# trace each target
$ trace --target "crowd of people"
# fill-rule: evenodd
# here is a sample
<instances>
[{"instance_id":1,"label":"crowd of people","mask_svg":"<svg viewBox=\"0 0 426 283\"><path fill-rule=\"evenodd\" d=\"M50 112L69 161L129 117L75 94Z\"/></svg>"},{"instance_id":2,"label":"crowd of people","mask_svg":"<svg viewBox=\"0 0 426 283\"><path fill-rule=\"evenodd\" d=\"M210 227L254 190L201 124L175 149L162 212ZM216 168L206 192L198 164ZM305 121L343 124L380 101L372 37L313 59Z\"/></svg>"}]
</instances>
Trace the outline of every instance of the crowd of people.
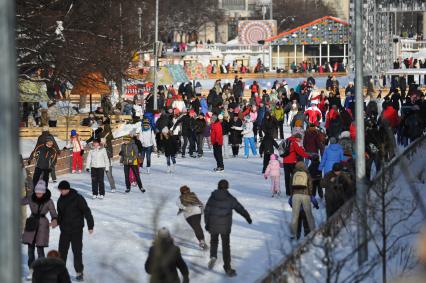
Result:
<instances>
[{"instance_id":1,"label":"crowd of people","mask_svg":"<svg viewBox=\"0 0 426 283\"><path fill-rule=\"evenodd\" d=\"M281 197L281 171L284 176L285 194L292 208L291 239L300 239L303 230L305 236L315 229L314 209L325 203L326 215L330 217L355 194L355 158L361 154L355 154L355 88L352 82L344 89L344 98L340 97L342 90L336 77L328 77L326 90L318 90L312 76L291 89L285 81L276 81L270 90L262 89L256 81L249 88L251 93L249 97L244 96L245 82L236 76L233 84L223 84L218 79L207 96L189 83L180 85L177 91L172 86L159 88L159 111L153 111L153 94L136 98L131 112L138 129L125 136L119 155L125 177L126 192L136 185L143 194L150 191L142 185L141 169L150 174L151 154L164 155L166 172L172 174L177 170L178 157L204 158L205 144L212 149L216 164L213 171L224 171L227 158L240 158L240 148L244 147L243 158L264 158L259 170L265 179L271 178L271 197ZM74 254L74 266L79 280L83 280L83 267L81 255L84 219L86 219L89 232L93 233L94 221L86 202L65 180L59 183L60 196L56 211L48 188L49 176L55 181L54 170L60 151L47 128L43 133L28 162L36 161L31 187L22 203L30 205L31 215L26 222L23 243L28 245L29 265L34 275L41 264L35 261L35 248L42 259L49 239L49 227L60 227L59 257L65 262L70 244ZM424 93L412 85L406 94L394 88L386 97L367 95L364 101L365 139L367 178L371 179L374 165L377 171L394 156L392 148L395 141L405 146L422 135L426 125L426 102ZM224 269L228 276L236 276L236 271L231 267L230 238L233 209L243 216L250 225L252 221L249 212L228 192L229 184L227 180L222 180L205 205L188 186L181 186L177 206L193 230L201 249L208 249L201 222L204 214L205 230L210 233L210 258L208 266L212 270L216 261L219 234L222 241ZM92 114L85 122L93 128L92 137L83 144L76 131L72 130L68 149L72 151L72 173L82 173L84 155L86 159L85 169L91 174L93 199L105 198L104 174L108 176L111 192L117 191L112 172L112 135L109 116L113 107L106 98L103 102L104 118L98 119ZM151 276L151 282L178 282L177 267L181 272L185 282L189 282L189 272L178 247L174 245L172 237L167 228L162 228L158 233L145 265L146 270ZM286 137L285 127L292 131ZM47 212L51 217L50 224L46 217Z\"/></svg>"}]
</instances>

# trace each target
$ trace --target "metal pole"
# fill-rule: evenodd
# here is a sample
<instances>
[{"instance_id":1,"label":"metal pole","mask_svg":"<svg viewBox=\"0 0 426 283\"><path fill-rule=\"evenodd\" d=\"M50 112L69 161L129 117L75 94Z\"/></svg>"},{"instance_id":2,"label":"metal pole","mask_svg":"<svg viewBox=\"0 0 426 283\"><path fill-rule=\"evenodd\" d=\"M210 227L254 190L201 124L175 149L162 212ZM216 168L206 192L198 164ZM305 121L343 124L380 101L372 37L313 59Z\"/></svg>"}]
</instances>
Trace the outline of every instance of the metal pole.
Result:
<instances>
[{"instance_id":1,"label":"metal pole","mask_svg":"<svg viewBox=\"0 0 426 283\"><path fill-rule=\"evenodd\" d=\"M277 48L277 68L279 69L281 65L280 64L280 46L278 43Z\"/></svg>"},{"instance_id":2,"label":"metal pole","mask_svg":"<svg viewBox=\"0 0 426 283\"><path fill-rule=\"evenodd\" d=\"M159 0L156 0L155 19L155 34L154 53L154 88L153 92L154 98L154 110L158 110L157 92L158 86L158 80L157 76L158 76L157 72L158 56L158 20L159 14L158 16L159 10Z\"/></svg>"},{"instance_id":3,"label":"metal pole","mask_svg":"<svg viewBox=\"0 0 426 283\"><path fill-rule=\"evenodd\" d=\"M359 248L358 253L358 264L361 265L366 261L368 257L367 234L366 204L365 163L365 143L364 120L364 116L363 112L364 108L363 89L363 11L362 13L363 6L362 4L363 0L355 0L355 79L356 101L356 109L355 113L356 119L356 187L356 201L359 212L358 215L358 231L357 236Z\"/></svg>"},{"instance_id":4,"label":"metal pole","mask_svg":"<svg viewBox=\"0 0 426 283\"><path fill-rule=\"evenodd\" d=\"M0 113L0 124L3 128L0 132L0 141L3 153L0 156L0 163L6 165L0 171L0 187L2 191L0 195L0 274L0 282L5 283L15 283L21 281L21 249L19 241L20 239L20 189L22 185L21 178L21 169L18 162L19 161L18 108L16 73L15 34L15 0L0 0L0 55L0 86L0 103L4 109Z\"/></svg>"},{"instance_id":5,"label":"metal pole","mask_svg":"<svg viewBox=\"0 0 426 283\"><path fill-rule=\"evenodd\" d=\"M270 20L273 20L273 0L271 0L270 5Z\"/></svg>"}]
</instances>

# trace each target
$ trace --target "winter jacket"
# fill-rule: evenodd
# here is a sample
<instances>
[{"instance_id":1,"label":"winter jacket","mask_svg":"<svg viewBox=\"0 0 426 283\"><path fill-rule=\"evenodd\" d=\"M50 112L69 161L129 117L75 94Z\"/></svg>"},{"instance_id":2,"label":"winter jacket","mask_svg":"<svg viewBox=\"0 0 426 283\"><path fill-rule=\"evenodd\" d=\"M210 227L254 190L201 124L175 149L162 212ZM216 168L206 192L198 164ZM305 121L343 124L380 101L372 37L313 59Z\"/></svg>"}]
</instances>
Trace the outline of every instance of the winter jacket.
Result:
<instances>
[{"instance_id":1,"label":"winter jacket","mask_svg":"<svg viewBox=\"0 0 426 283\"><path fill-rule=\"evenodd\" d=\"M100 148L94 148L90 150L87 156L86 163L86 169L95 168L106 168L106 170L109 170L110 162L106 149L102 147L98 147Z\"/></svg>"},{"instance_id":2,"label":"winter jacket","mask_svg":"<svg viewBox=\"0 0 426 283\"><path fill-rule=\"evenodd\" d=\"M233 209L247 220L247 222L251 223L251 219L249 214L247 211L228 190L218 190L220 189L213 191L206 205L204 213L204 217L205 221L206 229L211 234L230 234L232 225L232 215Z\"/></svg>"},{"instance_id":3,"label":"winter jacket","mask_svg":"<svg viewBox=\"0 0 426 283\"><path fill-rule=\"evenodd\" d=\"M239 118L237 121L232 120L230 123L230 130L229 143L235 145L241 144L242 142L242 122Z\"/></svg>"},{"instance_id":4,"label":"winter jacket","mask_svg":"<svg viewBox=\"0 0 426 283\"><path fill-rule=\"evenodd\" d=\"M277 128L277 124L275 118L271 116L270 117L269 119L265 118L262 123L261 126L262 130L265 134L266 135L270 134L269 135L273 136L273 135Z\"/></svg>"},{"instance_id":5,"label":"winter jacket","mask_svg":"<svg viewBox=\"0 0 426 283\"><path fill-rule=\"evenodd\" d=\"M320 152L322 154L324 150L324 146L322 142L321 134L318 129L317 129L313 127L309 127L305 132L303 139L303 146L306 151L312 153L316 153Z\"/></svg>"},{"instance_id":6,"label":"winter jacket","mask_svg":"<svg viewBox=\"0 0 426 283\"><path fill-rule=\"evenodd\" d=\"M308 168L309 173L313 181L320 180L321 180L322 176L322 174L321 170L319 170L320 161L311 161L311 162Z\"/></svg>"},{"instance_id":7,"label":"winter jacket","mask_svg":"<svg viewBox=\"0 0 426 283\"><path fill-rule=\"evenodd\" d=\"M56 105L51 105L53 106L48 107L48 115L49 121L57 121L58 117L60 114L58 109Z\"/></svg>"},{"instance_id":8,"label":"winter jacket","mask_svg":"<svg viewBox=\"0 0 426 283\"><path fill-rule=\"evenodd\" d=\"M216 121L215 123L211 124L211 135L210 133L211 142L213 145L217 144L219 145L223 145L223 139L222 126L220 121Z\"/></svg>"},{"instance_id":9,"label":"winter jacket","mask_svg":"<svg viewBox=\"0 0 426 283\"><path fill-rule=\"evenodd\" d=\"M274 148L278 149L279 145L277 143L271 135L266 135L263 139L261 143L259 148L259 152L261 155L266 154L273 154L274 152Z\"/></svg>"},{"instance_id":10,"label":"winter jacket","mask_svg":"<svg viewBox=\"0 0 426 283\"><path fill-rule=\"evenodd\" d=\"M308 158L309 154L305 152L305 151L301 144L301 140L298 138L292 136L288 138L290 142L290 154L283 158L283 163L286 164L296 164L299 160L297 159L301 157L304 158Z\"/></svg>"},{"instance_id":11,"label":"winter jacket","mask_svg":"<svg viewBox=\"0 0 426 283\"><path fill-rule=\"evenodd\" d=\"M52 167L55 163L57 159L57 153L56 149L52 146L53 147L48 147L44 144L42 144L35 148L33 152L31 154L29 158L29 161L36 157L36 167L44 170L52 168Z\"/></svg>"},{"instance_id":12,"label":"winter jacket","mask_svg":"<svg viewBox=\"0 0 426 283\"><path fill-rule=\"evenodd\" d=\"M253 127L253 123L251 121L249 122L245 121L245 122L242 128L243 129L242 134L244 138L250 138L254 137Z\"/></svg>"},{"instance_id":13,"label":"winter jacket","mask_svg":"<svg viewBox=\"0 0 426 283\"><path fill-rule=\"evenodd\" d=\"M34 244L38 247L49 247L49 234L50 230L48 218L46 216L48 212L52 220L57 219L58 215L55 208L53 200L51 198L51 193L47 188L46 192L41 199L37 198L35 194L32 193L26 197L22 198L22 205L29 205L32 217L33 215L38 221L37 227L35 231L24 231L22 238L22 242L25 244Z\"/></svg>"},{"instance_id":14,"label":"winter jacket","mask_svg":"<svg viewBox=\"0 0 426 283\"><path fill-rule=\"evenodd\" d=\"M60 154L60 150L58 145L53 135L48 131L43 131L41 135L39 136L37 140L36 147L38 147L38 146L46 143L47 138L50 138L53 142L53 146L56 150L58 155Z\"/></svg>"},{"instance_id":15,"label":"winter jacket","mask_svg":"<svg viewBox=\"0 0 426 283\"><path fill-rule=\"evenodd\" d=\"M156 147L156 136L153 130L150 129L145 131L143 130L141 131L139 135L139 139L142 145L142 147L146 147L145 148L153 146Z\"/></svg>"},{"instance_id":16,"label":"winter jacket","mask_svg":"<svg viewBox=\"0 0 426 283\"><path fill-rule=\"evenodd\" d=\"M172 120L173 127L171 129L173 135L175 136L179 135L181 131L181 127L179 123L177 123L179 118L177 117L173 117Z\"/></svg>"},{"instance_id":17,"label":"winter jacket","mask_svg":"<svg viewBox=\"0 0 426 283\"><path fill-rule=\"evenodd\" d=\"M319 108L317 107L309 107L305 112L304 114L307 115L308 119L308 122L313 124L317 126L319 126L320 122L322 119L322 114Z\"/></svg>"},{"instance_id":18,"label":"winter jacket","mask_svg":"<svg viewBox=\"0 0 426 283\"><path fill-rule=\"evenodd\" d=\"M207 101L204 97L202 98L201 98L200 102L201 108L201 112L205 115L207 112L208 114L208 106Z\"/></svg>"},{"instance_id":19,"label":"winter jacket","mask_svg":"<svg viewBox=\"0 0 426 283\"><path fill-rule=\"evenodd\" d=\"M180 125L182 135L186 137L191 137L193 132L194 123L194 119L192 118L187 114L186 114L182 116L174 123L173 129L179 125Z\"/></svg>"},{"instance_id":20,"label":"winter jacket","mask_svg":"<svg viewBox=\"0 0 426 283\"><path fill-rule=\"evenodd\" d=\"M176 269L179 269L185 280L185 278L189 281L188 277L189 273L188 268L182 257L179 247L175 246L171 240L171 242L167 244L169 246L157 247L154 246L150 247L148 257L145 263L145 269L147 273L151 275L149 283L181 283ZM163 250L165 250L164 254L159 254Z\"/></svg>"},{"instance_id":21,"label":"winter jacket","mask_svg":"<svg viewBox=\"0 0 426 283\"><path fill-rule=\"evenodd\" d=\"M321 181L320 185L325 189L325 194L326 204L339 208L345 201L350 199L354 194L354 185L349 176L345 172L341 172L338 177L333 171L327 173Z\"/></svg>"},{"instance_id":22,"label":"winter jacket","mask_svg":"<svg viewBox=\"0 0 426 283\"><path fill-rule=\"evenodd\" d=\"M275 117L276 120L280 122L283 121L284 121L284 110L281 106L280 108L276 107L272 113L273 117Z\"/></svg>"},{"instance_id":23,"label":"winter jacket","mask_svg":"<svg viewBox=\"0 0 426 283\"><path fill-rule=\"evenodd\" d=\"M324 175L333 170L332 169L332 168L335 163L339 163L344 160L344 154L342 146L339 144L330 144L325 150L320 163L319 170L324 171Z\"/></svg>"},{"instance_id":24,"label":"winter jacket","mask_svg":"<svg viewBox=\"0 0 426 283\"><path fill-rule=\"evenodd\" d=\"M192 216L202 214L203 210L203 206L201 205L183 205L179 197L176 202L176 203L180 210L182 210L185 218L186 219Z\"/></svg>"},{"instance_id":25,"label":"winter jacket","mask_svg":"<svg viewBox=\"0 0 426 283\"><path fill-rule=\"evenodd\" d=\"M170 129L172 127L172 123L169 115L167 114L161 114L160 118L157 120L156 125L156 129L157 129L161 132L162 129L166 127L168 127Z\"/></svg>"},{"instance_id":26,"label":"winter jacket","mask_svg":"<svg viewBox=\"0 0 426 283\"><path fill-rule=\"evenodd\" d=\"M121 157L119 162L125 165L138 165L138 161L139 151L137 146L133 140L129 142L131 143L121 145L121 149L119 154Z\"/></svg>"},{"instance_id":27,"label":"winter jacket","mask_svg":"<svg viewBox=\"0 0 426 283\"><path fill-rule=\"evenodd\" d=\"M279 177L280 175L281 169L280 162L277 160L270 160L265 172L265 176L268 177Z\"/></svg>"},{"instance_id":28,"label":"winter jacket","mask_svg":"<svg viewBox=\"0 0 426 283\"><path fill-rule=\"evenodd\" d=\"M202 119L197 118L194 123L194 130L195 134L200 135L198 134L203 134L205 129L207 126L206 122L204 118Z\"/></svg>"},{"instance_id":29,"label":"winter jacket","mask_svg":"<svg viewBox=\"0 0 426 283\"><path fill-rule=\"evenodd\" d=\"M231 134L230 133L230 122L226 121L228 120L224 120L221 122L222 128L222 132L224 136L227 135Z\"/></svg>"},{"instance_id":30,"label":"winter jacket","mask_svg":"<svg viewBox=\"0 0 426 283\"><path fill-rule=\"evenodd\" d=\"M86 139L86 144L90 144L89 143L94 141L94 140L102 138L103 134L103 130L100 126L99 128L95 128L97 129L92 130L92 134L90 138L87 141Z\"/></svg>"},{"instance_id":31,"label":"winter jacket","mask_svg":"<svg viewBox=\"0 0 426 283\"><path fill-rule=\"evenodd\" d=\"M93 230L94 224L94 220L91 211L86 202L85 198L81 195L75 190L71 189L69 193L65 196L61 195L57 201L58 219L58 223L60 227L61 232L66 233L70 233L82 231L84 224L84 219L86 219L88 230Z\"/></svg>"},{"instance_id":32,"label":"winter jacket","mask_svg":"<svg viewBox=\"0 0 426 283\"><path fill-rule=\"evenodd\" d=\"M183 111L186 107L185 102L182 100L177 100L173 102L172 107L173 109L177 109L181 112L183 112Z\"/></svg>"},{"instance_id":33,"label":"winter jacket","mask_svg":"<svg viewBox=\"0 0 426 283\"><path fill-rule=\"evenodd\" d=\"M391 106L388 106L382 113L382 122L386 122L388 123L390 127L394 128L394 129L398 127L400 121L399 118L397 110L395 110L395 108Z\"/></svg>"},{"instance_id":34,"label":"winter jacket","mask_svg":"<svg viewBox=\"0 0 426 283\"><path fill-rule=\"evenodd\" d=\"M177 148L176 139L172 137L165 138L162 134L162 144L165 150L165 156L172 156L176 155L177 151Z\"/></svg>"},{"instance_id":35,"label":"winter jacket","mask_svg":"<svg viewBox=\"0 0 426 283\"><path fill-rule=\"evenodd\" d=\"M64 261L60 258L49 257L47 258L40 258L35 261L32 266L33 270L32 283L71 283L70 275L69 274Z\"/></svg>"},{"instance_id":36,"label":"winter jacket","mask_svg":"<svg viewBox=\"0 0 426 283\"><path fill-rule=\"evenodd\" d=\"M72 152L81 152L83 150L83 146L82 146L80 138L77 136L73 136L75 137L71 137L69 146L67 143L67 147L68 147L72 148Z\"/></svg>"}]
</instances>

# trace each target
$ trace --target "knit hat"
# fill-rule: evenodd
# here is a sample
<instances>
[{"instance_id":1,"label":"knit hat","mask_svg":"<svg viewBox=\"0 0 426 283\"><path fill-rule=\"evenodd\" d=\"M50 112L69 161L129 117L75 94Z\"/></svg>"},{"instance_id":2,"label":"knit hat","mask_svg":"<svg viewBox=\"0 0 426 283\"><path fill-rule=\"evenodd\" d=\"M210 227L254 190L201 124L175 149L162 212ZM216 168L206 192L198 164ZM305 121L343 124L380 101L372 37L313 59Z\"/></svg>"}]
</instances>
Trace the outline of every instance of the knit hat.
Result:
<instances>
[{"instance_id":1,"label":"knit hat","mask_svg":"<svg viewBox=\"0 0 426 283\"><path fill-rule=\"evenodd\" d=\"M123 139L124 141L128 141L132 140L132 137L128 135L126 136L124 136Z\"/></svg>"},{"instance_id":2,"label":"knit hat","mask_svg":"<svg viewBox=\"0 0 426 283\"><path fill-rule=\"evenodd\" d=\"M69 190L71 189L70 184L68 181L62 180L64 181L61 181L58 185L58 190Z\"/></svg>"},{"instance_id":3,"label":"knit hat","mask_svg":"<svg viewBox=\"0 0 426 283\"><path fill-rule=\"evenodd\" d=\"M304 162L300 161L296 163L295 166L295 170L297 170L302 171L302 170L306 171L306 167Z\"/></svg>"},{"instance_id":4,"label":"knit hat","mask_svg":"<svg viewBox=\"0 0 426 283\"><path fill-rule=\"evenodd\" d=\"M158 236L158 238L167 239L171 237L170 233L168 229L164 227L160 228L162 229L159 229L157 234Z\"/></svg>"},{"instance_id":5,"label":"knit hat","mask_svg":"<svg viewBox=\"0 0 426 283\"><path fill-rule=\"evenodd\" d=\"M211 118L211 122L213 123L217 121L218 117L217 115L212 115Z\"/></svg>"},{"instance_id":6,"label":"knit hat","mask_svg":"<svg viewBox=\"0 0 426 283\"><path fill-rule=\"evenodd\" d=\"M330 144L336 144L337 143L337 139L335 137L331 137L329 141L330 141Z\"/></svg>"},{"instance_id":7,"label":"knit hat","mask_svg":"<svg viewBox=\"0 0 426 283\"><path fill-rule=\"evenodd\" d=\"M168 127L164 127L162 130L162 133L165 134L169 133L169 128Z\"/></svg>"},{"instance_id":8,"label":"knit hat","mask_svg":"<svg viewBox=\"0 0 426 283\"><path fill-rule=\"evenodd\" d=\"M332 168L332 169L334 172L338 172L342 170L342 165L339 163L335 163Z\"/></svg>"},{"instance_id":9,"label":"knit hat","mask_svg":"<svg viewBox=\"0 0 426 283\"><path fill-rule=\"evenodd\" d=\"M150 125L150 120L148 118L144 118L142 121L143 126L148 125Z\"/></svg>"},{"instance_id":10,"label":"knit hat","mask_svg":"<svg viewBox=\"0 0 426 283\"><path fill-rule=\"evenodd\" d=\"M45 139L45 143L49 142L49 141L53 142L53 138L51 136L47 136Z\"/></svg>"},{"instance_id":11,"label":"knit hat","mask_svg":"<svg viewBox=\"0 0 426 283\"><path fill-rule=\"evenodd\" d=\"M75 129L72 129L71 132L71 136L76 136L77 134L77 133Z\"/></svg>"},{"instance_id":12,"label":"knit hat","mask_svg":"<svg viewBox=\"0 0 426 283\"><path fill-rule=\"evenodd\" d=\"M229 182L227 180L223 179L219 181L218 185L218 189L221 190L225 190L229 188Z\"/></svg>"},{"instance_id":13,"label":"knit hat","mask_svg":"<svg viewBox=\"0 0 426 283\"><path fill-rule=\"evenodd\" d=\"M180 193L183 194L188 193L190 192L190 188L188 186L184 185L185 186L180 187Z\"/></svg>"},{"instance_id":14,"label":"knit hat","mask_svg":"<svg viewBox=\"0 0 426 283\"><path fill-rule=\"evenodd\" d=\"M223 120L224 116L221 114L219 114L218 117L219 120Z\"/></svg>"},{"instance_id":15,"label":"knit hat","mask_svg":"<svg viewBox=\"0 0 426 283\"><path fill-rule=\"evenodd\" d=\"M37 184L34 189L35 193L46 193L46 184L44 180L40 179L37 183Z\"/></svg>"}]
</instances>

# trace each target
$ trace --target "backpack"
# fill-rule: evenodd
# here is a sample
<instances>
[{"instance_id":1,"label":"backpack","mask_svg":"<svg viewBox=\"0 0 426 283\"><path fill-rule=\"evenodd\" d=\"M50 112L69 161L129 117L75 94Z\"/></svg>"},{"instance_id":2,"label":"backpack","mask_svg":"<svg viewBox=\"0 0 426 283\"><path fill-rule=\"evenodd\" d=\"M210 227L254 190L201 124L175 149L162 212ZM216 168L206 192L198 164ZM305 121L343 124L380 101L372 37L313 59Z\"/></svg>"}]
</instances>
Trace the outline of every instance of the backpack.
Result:
<instances>
[{"instance_id":1,"label":"backpack","mask_svg":"<svg viewBox=\"0 0 426 283\"><path fill-rule=\"evenodd\" d=\"M303 187L307 188L308 186L308 176L306 172L302 171L298 171L294 173L292 183L293 188L294 186L299 187Z\"/></svg>"},{"instance_id":2,"label":"backpack","mask_svg":"<svg viewBox=\"0 0 426 283\"><path fill-rule=\"evenodd\" d=\"M290 149L291 141L289 139L285 139L287 140L281 142L278 149L280 158L281 157L287 157L290 153Z\"/></svg>"}]
</instances>

